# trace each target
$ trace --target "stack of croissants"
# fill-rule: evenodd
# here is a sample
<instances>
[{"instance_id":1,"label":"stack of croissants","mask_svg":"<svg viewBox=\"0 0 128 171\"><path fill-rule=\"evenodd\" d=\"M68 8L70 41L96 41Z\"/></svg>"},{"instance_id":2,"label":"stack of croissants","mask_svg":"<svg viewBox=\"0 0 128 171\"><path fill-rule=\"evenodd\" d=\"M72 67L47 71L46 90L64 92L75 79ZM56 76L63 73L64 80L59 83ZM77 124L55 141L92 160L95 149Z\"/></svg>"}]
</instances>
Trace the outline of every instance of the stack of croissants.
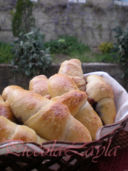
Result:
<instances>
[{"instance_id":1,"label":"stack of croissants","mask_svg":"<svg viewBox=\"0 0 128 171\"><path fill-rule=\"evenodd\" d=\"M21 87L16 85L12 85L5 87L0 98L0 142L3 142L11 140L19 140L27 142L34 142L40 144L44 142L55 140L59 141L70 142L90 142L96 139L96 134L98 129L107 124L111 124L115 121L116 110L113 91L111 86L105 81L103 77L96 75L89 75L85 78L83 73L81 64L80 60L76 59L71 59L65 61L61 63L58 73L48 78L44 75L40 75L36 76L30 80L29 85L29 90L25 90L25 89Z\"/></svg>"}]
</instances>

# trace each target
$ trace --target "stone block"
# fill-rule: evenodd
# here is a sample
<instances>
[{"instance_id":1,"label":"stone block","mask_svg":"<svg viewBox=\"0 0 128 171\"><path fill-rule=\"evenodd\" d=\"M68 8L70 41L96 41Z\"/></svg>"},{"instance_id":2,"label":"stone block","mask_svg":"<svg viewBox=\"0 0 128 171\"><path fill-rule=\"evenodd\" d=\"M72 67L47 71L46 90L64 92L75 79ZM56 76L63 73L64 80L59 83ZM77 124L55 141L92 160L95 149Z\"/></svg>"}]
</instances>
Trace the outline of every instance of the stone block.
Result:
<instances>
[{"instance_id":1,"label":"stone block","mask_svg":"<svg viewBox=\"0 0 128 171\"><path fill-rule=\"evenodd\" d=\"M12 20L11 13L10 11L3 11L5 12L1 11L0 14L0 30L10 30L11 28L11 24Z\"/></svg>"},{"instance_id":2,"label":"stone block","mask_svg":"<svg viewBox=\"0 0 128 171\"><path fill-rule=\"evenodd\" d=\"M14 38L11 31L0 31L0 41L7 42L11 42L15 39Z\"/></svg>"},{"instance_id":3,"label":"stone block","mask_svg":"<svg viewBox=\"0 0 128 171\"><path fill-rule=\"evenodd\" d=\"M55 1L51 0L39 0L39 3L41 3L45 5L53 5L60 4L64 4L68 3L68 0L60 0L62 1L54 0Z\"/></svg>"},{"instance_id":4,"label":"stone block","mask_svg":"<svg viewBox=\"0 0 128 171\"><path fill-rule=\"evenodd\" d=\"M104 8L109 7L112 3L114 1L110 0L87 0L87 3L90 4L95 5L93 6L98 6Z\"/></svg>"}]
</instances>

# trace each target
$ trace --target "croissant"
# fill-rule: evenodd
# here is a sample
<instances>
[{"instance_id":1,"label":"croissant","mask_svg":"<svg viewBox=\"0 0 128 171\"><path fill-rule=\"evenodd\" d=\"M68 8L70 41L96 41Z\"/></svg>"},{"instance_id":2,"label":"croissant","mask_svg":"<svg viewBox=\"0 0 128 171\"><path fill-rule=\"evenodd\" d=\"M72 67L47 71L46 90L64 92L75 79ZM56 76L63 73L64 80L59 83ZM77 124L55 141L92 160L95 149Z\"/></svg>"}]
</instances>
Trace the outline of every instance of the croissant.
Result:
<instances>
[{"instance_id":1,"label":"croissant","mask_svg":"<svg viewBox=\"0 0 128 171\"><path fill-rule=\"evenodd\" d=\"M38 135L45 138L49 140L60 140L76 142L90 142L91 140L91 136L87 128L77 120L71 115L67 106L59 102L57 102L50 100L35 93L34 92L25 90L17 86L8 86L8 87L4 89L2 95L5 100L7 100L16 118L21 120L23 123L36 131Z\"/></svg>"},{"instance_id":2,"label":"croissant","mask_svg":"<svg viewBox=\"0 0 128 171\"><path fill-rule=\"evenodd\" d=\"M29 85L29 90L33 91L39 94L48 98L50 98L50 96L48 90L48 78L44 75L40 75L36 76L32 79L30 80Z\"/></svg>"},{"instance_id":3,"label":"croissant","mask_svg":"<svg viewBox=\"0 0 128 171\"><path fill-rule=\"evenodd\" d=\"M11 120L13 120L13 114L8 104L6 104L8 103L4 101L1 95L0 97L0 116L3 116Z\"/></svg>"},{"instance_id":4,"label":"croissant","mask_svg":"<svg viewBox=\"0 0 128 171\"><path fill-rule=\"evenodd\" d=\"M74 81L69 77L63 74L56 74L54 75L49 78L48 85L48 90L51 96L51 97L55 97L58 96L63 95L63 94L75 89L76 90L78 90L78 88Z\"/></svg>"},{"instance_id":5,"label":"croissant","mask_svg":"<svg viewBox=\"0 0 128 171\"><path fill-rule=\"evenodd\" d=\"M76 84L79 89L83 91L85 91L85 85L86 85L82 69L80 60L76 59L69 59L71 60L67 60L62 63L61 62L60 68L58 73L67 75L68 76L72 78Z\"/></svg>"},{"instance_id":6,"label":"croissant","mask_svg":"<svg viewBox=\"0 0 128 171\"><path fill-rule=\"evenodd\" d=\"M86 77L86 81L87 79L86 92L88 96L89 101L91 101L93 105L95 102L96 108L96 110L100 115L102 119L105 124L112 124L114 121L116 114L116 109L114 100L114 96L113 91L111 87L103 78L103 77L96 75L90 75Z\"/></svg>"},{"instance_id":7,"label":"croissant","mask_svg":"<svg viewBox=\"0 0 128 171\"><path fill-rule=\"evenodd\" d=\"M87 127L90 132L93 139L95 139L97 130L102 126L102 123L100 118L96 112L94 110L87 100L87 96L85 92L79 90L75 83L71 78L66 75L62 74L55 74L48 79L48 91L51 97L55 97L51 99L63 103L67 105L72 115L83 124ZM93 123L93 127L92 125Z\"/></svg>"},{"instance_id":8,"label":"croissant","mask_svg":"<svg viewBox=\"0 0 128 171\"><path fill-rule=\"evenodd\" d=\"M43 107L41 106L46 106L49 101L50 100L46 98L30 91L25 90L19 86L15 86L11 85L13 86L9 86L3 90L2 96L4 100L6 100L10 106L14 114L19 121L21 121L21 123L25 121L31 116L41 109Z\"/></svg>"},{"instance_id":9,"label":"croissant","mask_svg":"<svg viewBox=\"0 0 128 171\"><path fill-rule=\"evenodd\" d=\"M2 116L0 116L0 142L4 142L10 140L21 140L27 142L33 142L41 144L41 143L46 142L46 140L39 137L35 132L35 131L28 127L23 125L18 125L13 122Z\"/></svg>"},{"instance_id":10,"label":"croissant","mask_svg":"<svg viewBox=\"0 0 128 171\"><path fill-rule=\"evenodd\" d=\"M30 90L41 95L46 97L50 99L51 97L55 97L56 96L61 95L69 91L70 90L78 89L77 85L75 83L71 78L66 76L67 75L61 74L56 74L52 76L51 76L48 80L46 76L42 75L35 76L31 81L30 79L29 86L29 90ZM61 77L55 77L59 75Z\"/></svg>"},{"instance_id":11,"label":"croissant","mask_svg":"<svg viewBox=\"0 0 128 171\"><path fill-rule=\"evenodd\" d=\"M93 140L94 139L96 138L96 133L98 129L102 126L102 122L100 118L97 113L96 113L88 102L87 100L87 96L85 92L78 90L73 90L61 96L58 96L51 99L54 101L58 101L68 106L69 109L72 115L78 120L85 126L87 127L91 134Z\"/></svg>"},{"instance_id":12,"label":"croissant","mask_svg":"<svg viewBox=\"0 0 128 171\"><path fill-rule=\"evenodd\" d=\"M72 60L64 61L61 65L58 74L63 76L58 80L56 80L60 83L53 87L56 89L60 88L59 89L60 95L64 93L62 92L66 92L70 90L67 89L73 90L71 89L78 89L78 88L83 91L85 91L85 81L82 69L80 60L76 59L70 59ZM42 75L38 75L40 76L36 76L30 81L29 86L29 90L34 91L34 92L39 94L43 96L51 97L55 97L56 96L56 92L55 94L54 91L52 87L50 89L50 85L52 85L52 84L56 85L56 81L54 76L53 75L54 80L53 78L52 80L52 75L49 80L48 80L46 76ZM64 76L64 74L66 78L67 76L69 77L65 79ZM57 86L59 85L59 87ZM49 83L50 81L50 84Z\"/></svg>"}]
</instances>

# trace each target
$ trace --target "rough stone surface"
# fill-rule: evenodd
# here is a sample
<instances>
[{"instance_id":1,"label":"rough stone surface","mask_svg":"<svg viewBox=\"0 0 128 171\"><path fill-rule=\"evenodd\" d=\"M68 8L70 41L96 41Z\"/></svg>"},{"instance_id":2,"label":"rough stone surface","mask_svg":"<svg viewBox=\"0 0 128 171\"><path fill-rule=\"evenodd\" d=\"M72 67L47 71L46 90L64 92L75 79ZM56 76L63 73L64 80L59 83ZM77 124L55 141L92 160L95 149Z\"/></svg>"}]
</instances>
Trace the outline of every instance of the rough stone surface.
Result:
<instances>
[{"instance_id":1,"label":"rough stone surface","mask_svg":"<svg viewBox=\"0 0 128 171\"><path fill-rule=\"evenodd\" d=\"M9 85L18 85L23 87L27 89L28 89L29 79L25 76L22 74L14 73L13 71L13 67L11 65L1 64L0 67L0 92L2 92L5 87ZM122 72L119 66L115 64L96 63L95 63L87 63L82 65L84 73L87 73L97 71L103 71L108 73L114 78L121 84L124 85L124 82L121 76L122 76ZM60 65L57 65L53 64L49 70L49 74L47 76L49 77L54 74L58 72L59 66Z\"/></svg>"},{"instance_id":2,"label":"rough stone surface","mask_svg":"<svg viewBox=\"0 0 128 171\"><path fill-rule=\"evenodd\" d=\"M10 13L5 11L6 12L0 11L0 29L3 30L9 30L10 32L11 28L11 18Z\"/></svg>"},{"instance_id":3,"label":"rough stone surface","mask_svg":"<svg viewBox=\"0 0 128 171\"><path fill-rule=\"evenodd\" d=\"M126 7L115 5L113 0L87 0L87 4L74 4L68 3L68 0L60 0L62 1L54 0L55 1L47 0L38 0L38 3L36 3L33 13L36 19L36 24L41 30L45 35L46 40L54 39L63 34L67 34L76 36L83 42L93 47L97 47L101 42L110 41L114 41L114 35L113 28L119 25L125 28L128 26L127 18L128 14L128 7ZM0 3L0 40L4 40L4 35L6 41L12 41L11 28L11 11L15 6L17 0L1 0ZM8 32L8 36L2 33L9 31Z\"/></svg>"},{"instance_id":4,"label":"rough stone surface","mask_svg":"<svg viewBox=\"0 0 128 171\"><path fill-rule=\"evenodd\" d=\"M0 41L8 42L9 41L10 42L14 40L14 38L11 32L9 31L0 31Z\"/></svg>"}]
</instances>

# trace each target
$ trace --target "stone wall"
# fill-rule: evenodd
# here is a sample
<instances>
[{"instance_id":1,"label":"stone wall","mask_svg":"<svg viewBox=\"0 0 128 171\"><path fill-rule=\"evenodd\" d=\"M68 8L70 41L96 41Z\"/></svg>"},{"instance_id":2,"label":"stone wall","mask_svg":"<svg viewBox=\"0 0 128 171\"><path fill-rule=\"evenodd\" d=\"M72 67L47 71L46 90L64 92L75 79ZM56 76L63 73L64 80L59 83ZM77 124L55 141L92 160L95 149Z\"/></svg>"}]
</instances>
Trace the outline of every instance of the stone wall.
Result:
<instances>
[{"instance_id":1,"label":"stone wall","mask_svg":"<svg viewBox=\"0 0 128 171\"><path fill-rule=\"evenodd\" d=\"M106 41L114 41L114 35L113 28L119 25L126 29L128 23L128 7L122 7L115 5L113 0L87 0L87 4L69 4L67 0L60 0L62 1L54 0L55 1L47 0L38 0L38 3L36 4L33 12L36 19L36 24L41 30L45 35L46 40L54 39L58 36L64 34L73 35L79 38L83 42L90 45L90 46L94 47L98 46L101 42ZM12 41L13 37L11 33L11 11L15 6L16 0L1 0L0 3L0 40L7 41Z\"/></svg>"},{"instance_id":2,"label":"stone wall","mask_svg":"<svg viewBox=\"0 0 128 171\"><path fill-rule=\"evenodd\" d=\"M18 85L23 87L27 89L28 89L29 79L22 74L14 73L13 71L13 67L11 65L1 64L0 67L0 94L4 88L9 85ZM124 85L124 82L121 76L122 76L122 72L119 66L115 64L96 63L95 63L85 63L87 64L83 64L83 69L84 73L87 73L97 71L103 71L108 73L117 80L120 84ZM59 66L60 65L52 65L52 67L48 70L50 71L48 75L47 75L48 77L58 72Z\"/></svg>"}]
</instances>

